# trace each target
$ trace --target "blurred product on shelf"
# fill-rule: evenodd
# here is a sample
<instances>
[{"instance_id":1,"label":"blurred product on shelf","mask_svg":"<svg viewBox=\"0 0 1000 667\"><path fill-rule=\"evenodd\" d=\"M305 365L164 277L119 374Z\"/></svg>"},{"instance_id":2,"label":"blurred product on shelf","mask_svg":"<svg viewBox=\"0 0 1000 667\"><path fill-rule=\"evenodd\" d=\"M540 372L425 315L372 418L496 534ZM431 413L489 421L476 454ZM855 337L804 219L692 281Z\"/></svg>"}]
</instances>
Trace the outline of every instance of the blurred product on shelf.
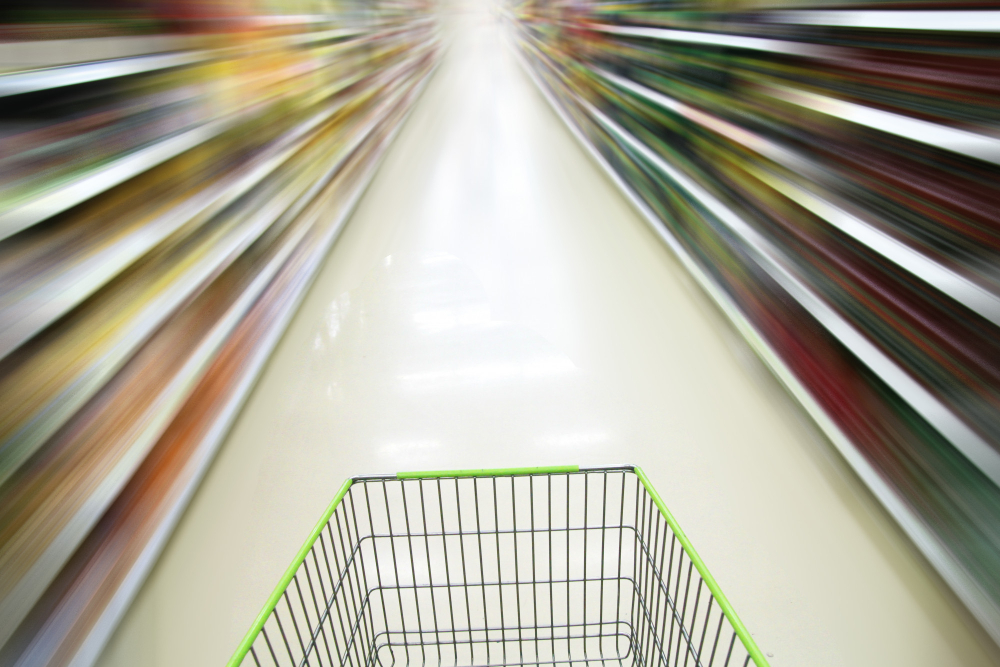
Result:
<instances>
[{"instance_id":1,"label":"blurred product on shelf","mask_svg":"<svg viewBox=\"0 0 1000 667\"><path fill-rule=\"evenodd\" d=\"M95 660L161 549L230 423L333 241L437 61L439 40L428 0L164 2L30 3L15 0L0 11L0 349L0 665L87 665Z\"/></svg>"},{"instance_id":2,"label":"blurred product on shelf","mask_svg":"<svg viewBox=\"0 0 1000 667\"><path fill-rule=\"evenodd\" d=\"M522 1L508 6L525 65L557 110L815 420L995 640L1000 641L1000 189L1000 13L995 3L865 3L837 9L798 3Z\"/></svg>"}]
</instances>

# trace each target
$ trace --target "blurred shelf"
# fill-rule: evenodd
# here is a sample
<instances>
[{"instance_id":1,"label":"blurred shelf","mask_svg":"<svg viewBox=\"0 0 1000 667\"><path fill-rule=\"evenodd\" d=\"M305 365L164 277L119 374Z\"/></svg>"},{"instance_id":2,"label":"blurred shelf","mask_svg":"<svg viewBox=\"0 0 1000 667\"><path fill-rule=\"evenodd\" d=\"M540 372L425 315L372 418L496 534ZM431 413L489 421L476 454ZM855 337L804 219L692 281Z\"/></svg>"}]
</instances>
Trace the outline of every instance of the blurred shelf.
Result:
<instances>
[{"instance_id":1,"label":"blurred shelf","mask_svg":"<svg viewBox=\"0 0 1000 667\"><path fill-rule=\"evenodd\" d=\"M245 194L278 168L307 141L320 123L327 120L347 103L348 99L340 99L269 143L240 149L247 157L238 164L227 166L228 173L213 178L211 184L202 190L186 187L179 197L174 191L167 194L164 209L149 220L148 210L130 201L85 215L82 224L70 224L61 238L51 234L19 243L9 250L0 273L0 284L13 286L0 295L0 360L73 308L98 289L173 234L184 228L190 232ZM370 76L370 71L360 69L343 76L339 81L323 90L318 102L331 99ZM109 230L104 220L111 217L119 229ZM228 161L233 157L220 148L223 159ZM87 233L86 227L95 228L96 233ZM234 119L227 124L231 127L238 121Z\"/></svg>"},{"instance_id":2,"label":"blurred shelf","mask_svg":"<svg viewBox=\"0 0 1000 667\"><path fill-rule=\"evenodd\" d=\"M144 577L288 319L437 58L436 28L420 1L393 6L384 16L249 16L219 24L231 33L197 36L192 42L213 47L0 75L5 154L6 206L0 217L0 476L0 664L90 664ZM75 45L84 51L164 47L168 40L111 38ZM44 112L35 117L21 99L33 100ZM16 54L29 61L31 47Z\"/></svg>"},{"instance_id":3,"label":"blurred shelf","mask_svg":"<svg viewBox=\"0 0 1000 667\"><path fill-rule=\"evenodd\" d=\"M848 462L995 639L1000 643L1000 535L996 530L1000 497L1000 454L994 398L1000 382L989 359L1000 318L996 264L995 213L987 210L1000 143L990 134L996 86L983 77L1000 53L979 35L993 31L988 19L975 31L971 22L943 20L926 50L898 33L928 26L922 12L833 18L792 15L806 25L822 20L832 25L823 31L780 31L757 20L758 13L661 11L657 3L565 9L528 1L511 11L528 71L564 120L828 436Z\"/></svg>"},{"instance_id":4,"label":"blurred shelf","mask_svg":"<svg viewBox=\"0 0 1000 667\"><path fill-rule=\"evenodd\" d=\"M765 183L887 259L1000 327L1000 298L990 290L893 237L873 224L856 216L782 175L769 171L762 164L757 175ZM610 83L667 111L678 114L700 125L709 131L716 132L795 173L808 174L810 178L828 183L834 187L840 185L834 176L821 167L810 163L807 157L790 148L671 98L628 79L596 67L591 70Z\"/></svg>"},{"instance_id":5,"label":"blurred shelf","mask_svg":"<svg viewBox=\"0 0 1000 667\"><path fill-rule=\"evenodd\" d=\"M149 55L26 71L4 74L0 75L0 98L126 76L187 65L207 60L210 56L210 52L191 52L173 53Z\"/></svg>"},{"instance_id":6,"label":"blurred shelf","mask_svg":"<svg viewBox=\"0 0 1000 667\"><path fill-rule=\"evenodd\" d=\"M962 32L1000 32L1000 12L993 10L866 10L853 9L849 10L799 10L764 12L755 16L767 22L801 25L811 25L886 30L953 31Z\"/></svg>"}]
</instances>

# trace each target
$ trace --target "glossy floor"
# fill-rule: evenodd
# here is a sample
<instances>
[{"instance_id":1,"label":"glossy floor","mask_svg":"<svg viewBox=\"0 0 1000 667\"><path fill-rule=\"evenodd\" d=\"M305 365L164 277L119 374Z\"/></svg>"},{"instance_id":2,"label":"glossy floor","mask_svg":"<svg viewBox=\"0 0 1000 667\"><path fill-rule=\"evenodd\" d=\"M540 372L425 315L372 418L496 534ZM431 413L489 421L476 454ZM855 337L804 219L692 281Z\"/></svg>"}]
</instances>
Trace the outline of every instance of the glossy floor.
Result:
<instances>
[{"instance_id":1,"label":"glossy floor","mask_svg":"<svg viewBox=\"0 0 1000 667\"><path fill-rule=\"evenodd\" d=\"M451 48L311 290L165 552L101 660L101 665L223 665L342 479L354 474L416 469L628 462L643 465L774 665L985 665L1000 660L1000 654L910 547L889 520L564 128L511 56L498 19L483 0L470 0L453 13Z\"/></svg>"}]
</instances>

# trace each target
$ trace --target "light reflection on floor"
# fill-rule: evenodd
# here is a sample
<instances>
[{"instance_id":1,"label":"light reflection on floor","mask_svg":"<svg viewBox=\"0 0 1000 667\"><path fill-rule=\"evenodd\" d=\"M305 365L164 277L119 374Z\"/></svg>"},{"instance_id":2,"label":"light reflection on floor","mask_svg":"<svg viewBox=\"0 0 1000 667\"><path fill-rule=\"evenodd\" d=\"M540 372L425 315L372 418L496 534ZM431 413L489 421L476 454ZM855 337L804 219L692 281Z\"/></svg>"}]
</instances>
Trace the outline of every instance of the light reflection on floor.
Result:
<instances>
[{"instance_id":1,"label":"light reflection on floor","mask_svg":"<svg viewBox=\"0 0 1000 667\"><path fill-rule=\"evenodd\" d=\"M322 401L331 402L333 414L351 413L354 428L371 435L383 471L432 467L448 456L447 450L468 450L468 428L462 421L496 420L495 430L510 444L523 440L537 448L532 457L552 462L578 456L580 448L608 443L610 433L619 432L612 415L595 399L600 396L585 373L544 337L524 326L492 319L486 292L472 268L448 253L434 251L414 254L396 253L377 263L358 288L340 295L330 303L326 319L316 328L314 354L306 384L323 389L320 396L302 396L295 412L303 414L323 413ZM483 462L496 458L488 450L478 453ZM324 385L322 375L336 378Z\"/></svg>"}]
</instances>

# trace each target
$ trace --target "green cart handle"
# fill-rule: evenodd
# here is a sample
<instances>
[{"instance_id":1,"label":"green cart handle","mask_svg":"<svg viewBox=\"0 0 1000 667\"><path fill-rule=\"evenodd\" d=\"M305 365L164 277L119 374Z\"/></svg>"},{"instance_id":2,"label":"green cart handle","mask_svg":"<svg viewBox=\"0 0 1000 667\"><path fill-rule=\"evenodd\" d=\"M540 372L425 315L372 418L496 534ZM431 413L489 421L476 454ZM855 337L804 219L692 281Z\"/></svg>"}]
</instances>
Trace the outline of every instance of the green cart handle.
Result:
<instances>
[{"instance_id":1,"label":"green cart handle","mask_svg":"<svg viewBox=\"0 0 1000 667\"><path fill-rule=\"evenodd\" d=\"M441 471L430 471L400 472L395 475L396 479L410 479L451 477L498 477L551 474L570 473L579 472L580 468L574 465L566 466L532 467L511 468L481 469Z\"/></svg>"}]
</instances>

